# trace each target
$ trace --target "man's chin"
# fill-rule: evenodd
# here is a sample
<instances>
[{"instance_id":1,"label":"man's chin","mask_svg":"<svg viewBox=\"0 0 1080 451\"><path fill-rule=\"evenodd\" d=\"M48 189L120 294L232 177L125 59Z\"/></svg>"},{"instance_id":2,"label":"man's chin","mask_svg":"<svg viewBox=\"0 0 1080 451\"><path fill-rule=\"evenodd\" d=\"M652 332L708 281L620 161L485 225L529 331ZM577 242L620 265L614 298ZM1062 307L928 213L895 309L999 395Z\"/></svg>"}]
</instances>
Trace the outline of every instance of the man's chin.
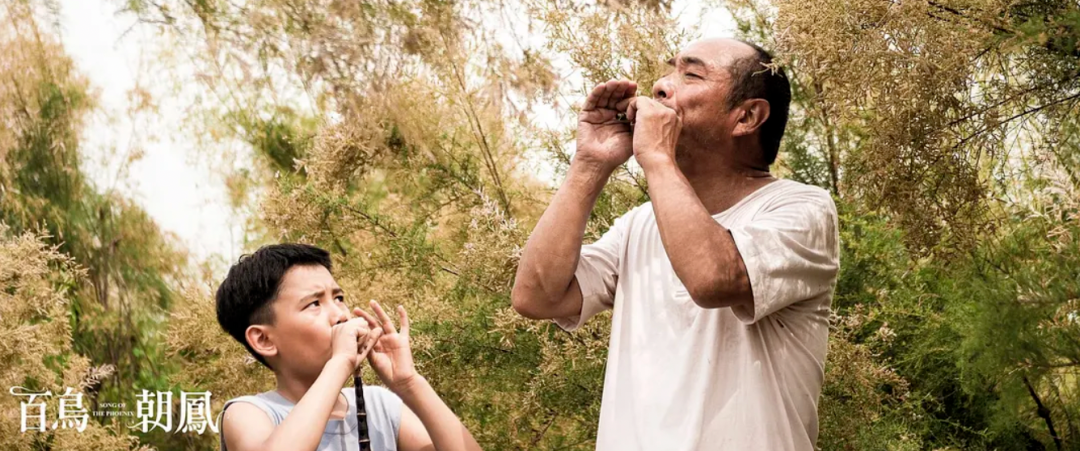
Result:
<instances>
[{"instance_id":1,"label":"man's chin","mask_svg":"<svg viewBox=\"0 0 1080 451\"><path fill-rule=\"evenodd\" d=\"M691 151L682 146L677 146L675 150L675 159L677 164L687 161L690 156Z\"/></svg>"}]
</instances>

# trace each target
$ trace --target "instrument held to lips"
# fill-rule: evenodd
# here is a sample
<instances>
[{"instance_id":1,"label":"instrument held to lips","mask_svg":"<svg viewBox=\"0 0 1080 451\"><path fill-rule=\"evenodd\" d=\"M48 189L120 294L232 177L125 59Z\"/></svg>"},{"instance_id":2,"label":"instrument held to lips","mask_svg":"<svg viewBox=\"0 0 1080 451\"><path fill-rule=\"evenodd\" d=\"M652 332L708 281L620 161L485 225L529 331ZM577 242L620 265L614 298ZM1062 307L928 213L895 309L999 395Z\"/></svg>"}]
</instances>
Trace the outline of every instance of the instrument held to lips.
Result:
<instances>
[{"instance_id":1,"label":"instrument held to lips","mask_svg":"<svg viewBox=\"0 0 1080 451\"><path fill-rule=\"evenodd\" d=\"M356 406L356 413L357 427L359 439L359 451L370 451L371 447L367 419L367 415L364 396L363 383L360 370L355 370L353 379L354 387L354 395ZM357 337L358 341L358 345L360 345L360 340L365 337Z\"/></svg>"},{"instance_id":2,"label":"instrument held to lips","mask_svg":"<svg viewBox=\"0 0 1080 451\"><path fill-rule=\"evenodd\" d=\"M354 392L357 408L357 424L359 435L359 447L360 451L370 451L371 449L369 434L368 430L367 415L363 393L363 384L359 371L354 376Z\"/></svg>"}]
</instances>

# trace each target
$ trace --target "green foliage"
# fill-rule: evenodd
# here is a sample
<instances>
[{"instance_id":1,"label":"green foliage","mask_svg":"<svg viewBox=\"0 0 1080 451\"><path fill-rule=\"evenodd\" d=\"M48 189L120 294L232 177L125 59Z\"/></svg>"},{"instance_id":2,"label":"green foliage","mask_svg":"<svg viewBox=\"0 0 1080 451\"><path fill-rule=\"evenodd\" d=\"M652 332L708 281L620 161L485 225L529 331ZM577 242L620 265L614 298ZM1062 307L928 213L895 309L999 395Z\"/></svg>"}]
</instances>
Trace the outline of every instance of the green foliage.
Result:
<instances>
[{"instance_id":1,"label":"green foliage","mask_svg":"<svg viewBox=\"0 0 1080 451\"><path fill-rule=\"evenodd\" d=\"M84 365L110 365L112 370L97 380L86 403L92 406L100 402L129 402L132 389L162 387L171 368L163 357L158 332L174 297L173 289L184 273L185 257L140 207L112 192L100 192L81 170L79 147L81 128L94 103L87 84L55 40L38 28L32 4L15 1L3 4L4 27L0 35L0 97L3 124L0 143L0 222L8 224L13 234L37 233L86 271L65 296L65 311L56 317L69 319L70 327L61 337L74 353L89 359Z\"/></svg>"},{"instance_id":2,"label":"green foliage","mask_svg":"<svg viewBox=\"0 0 1080 451\"><path fill-rule=\"evenodd\" d=\"M65 319L71 298L85 272L70 258L45 242L46 237L29 233L15 235L6 224L0 222L0 338L0 382L6 391L12 387L24 387L26 391L39 393L50 391L54 396L37 399L45 402L47 412L57 412L65 386L84 394L82 408L90 410L89 398L98 388L101 380L113 372L112 365L93 366L90 360L72 349L71 327ZM138 438L127 435L118 423L100 425L96 420L89 420L86 430L63 429L21 432L20 403L27 400L7 394L0 398L0 447L12 450L69 449L75 450L132 449L138 445ZM29 426L37 426L31 419Z\"/></svg>"}]
</instances>

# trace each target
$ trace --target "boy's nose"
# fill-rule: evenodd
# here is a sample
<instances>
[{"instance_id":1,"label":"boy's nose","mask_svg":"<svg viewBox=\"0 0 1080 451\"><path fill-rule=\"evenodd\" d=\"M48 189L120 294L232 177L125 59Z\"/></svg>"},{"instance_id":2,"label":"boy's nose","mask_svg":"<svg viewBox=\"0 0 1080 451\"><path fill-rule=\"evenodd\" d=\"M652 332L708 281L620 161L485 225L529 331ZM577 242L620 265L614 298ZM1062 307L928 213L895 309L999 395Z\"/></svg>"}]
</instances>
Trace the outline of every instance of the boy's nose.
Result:
<instances>
[{"instance_id":1,"label":"boy's nose","mask_svg":"<svg viewBox=\"0 0 1080 451\"><path fill-rule=\"evenodd\" d=\"M349 311L347 307L343 305L335 306L336 310L334 314L334 324L339 324L348 321L350 317Z\"/></svg>"}]
</instances>

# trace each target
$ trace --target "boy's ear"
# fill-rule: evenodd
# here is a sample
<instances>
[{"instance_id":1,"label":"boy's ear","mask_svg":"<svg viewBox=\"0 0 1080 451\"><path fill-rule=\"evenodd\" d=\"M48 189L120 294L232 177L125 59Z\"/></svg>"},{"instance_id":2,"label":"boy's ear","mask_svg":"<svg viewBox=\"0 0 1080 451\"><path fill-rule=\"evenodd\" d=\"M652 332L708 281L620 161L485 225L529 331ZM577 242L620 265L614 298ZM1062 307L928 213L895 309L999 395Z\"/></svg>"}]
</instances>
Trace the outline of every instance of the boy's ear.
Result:
<instances>
[{"instance_id":1,"label":"boy's ear","mask_svg":"<svg viewBox=\"0 0 1080 451\"><path fill-rule=\"evenodd\" d=\"M270 335L268 326L262 325L250 325L245 332L245 338L254 351L260 355L266 360L267 358L278 354L278 350Z\"/></svg>"}]
</instances>

